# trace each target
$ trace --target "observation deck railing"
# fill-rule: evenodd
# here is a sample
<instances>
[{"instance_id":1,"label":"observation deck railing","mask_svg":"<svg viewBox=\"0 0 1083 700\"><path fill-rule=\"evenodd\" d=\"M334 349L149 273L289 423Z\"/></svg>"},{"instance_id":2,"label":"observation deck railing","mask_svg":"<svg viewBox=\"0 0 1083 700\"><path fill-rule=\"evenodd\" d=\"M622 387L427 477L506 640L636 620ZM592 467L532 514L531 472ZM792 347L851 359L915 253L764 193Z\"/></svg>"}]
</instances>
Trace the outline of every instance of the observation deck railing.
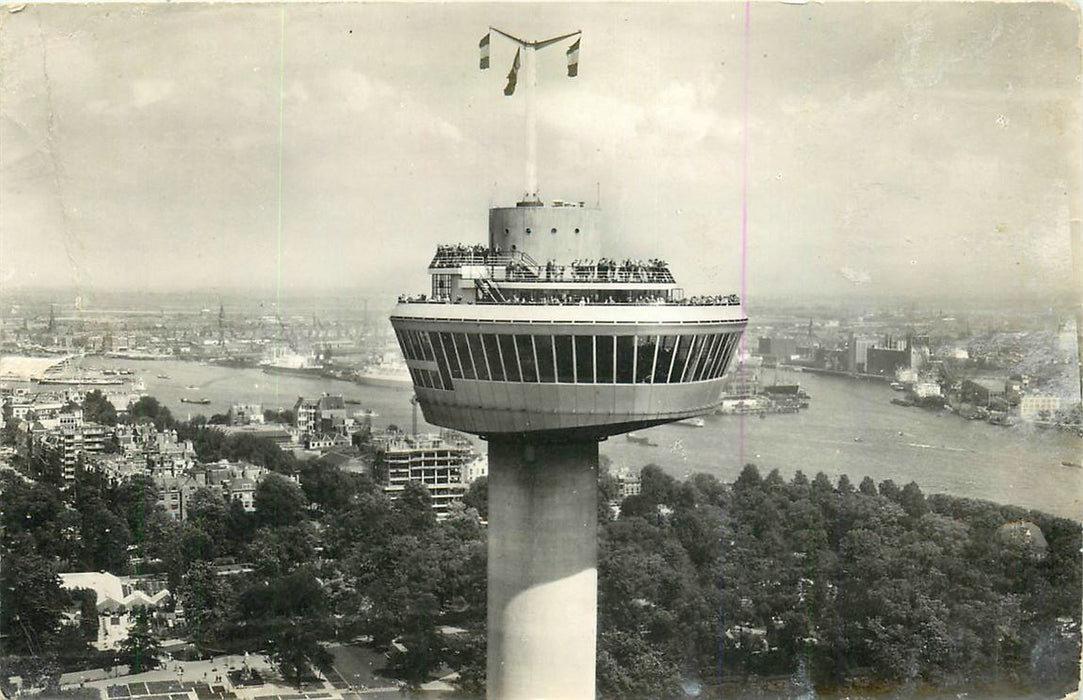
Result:
<instances>
[{"instance_id":1,"label":"observation deck railing","mask_svg":"<svg viewBox=\"0 0 1083 700\"><path fill-rule=\"evenodd\" d=\"M641 283L674 284L675 280L665 261L653 260L646 262L626 260L620 261L604 259L596 261L575 261L565 266L550 261L543 265L536 262L526 253L515 251L509 253L493 251L484 246L440 246L429 265L429 269L452 269L464 266L478 266L485 267L491 280L498 281L521 282L582 283Z\"/></svg>"},{"instance_id":2,"label":"observation deck railing","mask_svg":"<svg viewBox=\"0 0 1083 700\"><path fill-rule=\"evenodd\" d=\"M414 296L400 295L399 303L458 304L540 306L637 306L739 306L742 302L737 294L710 296L695 296L681 299L645 298L593 300L582 297L566 296L542 298L521 298L514 295L501 300L481 299L475 301L455 300L445 297L433 297L424 294Z\"/></svg>"}]
</instances>

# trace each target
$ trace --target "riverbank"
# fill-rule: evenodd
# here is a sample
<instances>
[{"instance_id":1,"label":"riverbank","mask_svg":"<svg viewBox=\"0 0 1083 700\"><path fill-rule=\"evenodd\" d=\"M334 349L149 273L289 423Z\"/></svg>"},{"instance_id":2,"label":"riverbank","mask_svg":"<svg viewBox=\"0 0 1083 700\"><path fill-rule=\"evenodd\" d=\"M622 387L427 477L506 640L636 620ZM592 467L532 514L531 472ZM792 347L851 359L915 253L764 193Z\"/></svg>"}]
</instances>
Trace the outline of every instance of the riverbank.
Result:
<instances>
[{"instance_id":1,"label":"riverbank","mask_svg":"<svg viewBox=\"0 0 1083 700\"><path fill-rule=\"evenodd\" d=\"M1063 462L1078 463L1083 452L1083 438L1026 424L1007 427L966 420L949 412L906 409L889 403L896 395L885 382L856 380L846 377L779 369L779 382L798 384L812 396L809 407L798 413L771 414L763 418L747 416L706 416L703 429L669 424L636 432L646 441L632 442L620 436L603 442L599 450L617 466L635 470L653 462L675 476L704 471L726 481L735 480L744 464L752 461L765 473L777 468L787 480L799 469L810 477L821 471L834 479L844 473L857 483L867 475L878 482L889 479L901 485L915 480L924 492L976 498L1041 510L1077 520L1083 519L1083 470L1063 466ZM96 359L95 365L132 368L148 394L156 397L179 418L224 413L235 403L260 403L265 409L291 408L299 397L317 397L323 393L345 395L358 409L376 411L375 428L412 425L411 387L365 386L339 380L287 375L269 375L257 370L179 361L127 361ZM205 407L180 402L182 397L210 399ZM440 429L425 422L419 411L419 431L434 432ZM484 441L472 439L477 450L485 451Z\"/></svg>"}]
</instances>

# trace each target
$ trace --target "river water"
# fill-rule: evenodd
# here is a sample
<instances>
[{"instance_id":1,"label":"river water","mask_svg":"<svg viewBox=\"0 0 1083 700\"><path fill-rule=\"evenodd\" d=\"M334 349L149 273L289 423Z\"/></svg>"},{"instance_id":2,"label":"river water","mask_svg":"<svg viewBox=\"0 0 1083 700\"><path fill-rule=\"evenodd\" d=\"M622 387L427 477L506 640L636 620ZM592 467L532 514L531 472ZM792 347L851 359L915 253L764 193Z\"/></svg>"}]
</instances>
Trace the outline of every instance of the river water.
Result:
<instances>
[{"instance_id":1,"label":"river water","mask_svg":"<svg viewBox=\"0 0 1083 700\"><path fill-rule=\"evenodd\" d=\"M674 423L638 432L657 446L640 445L618 435L602 443L601 450L616 466L636 469L653 462L678 478L692 472L705 472L731 482L748 461L757 465L763 475L775 468L788 480L800 468L810 479L820 470L833 479L845 472L856 486L867 475L878 483L889 478L901 486L914 480L925 493L947 493L1033 508L1083 521L1083 469L1062 466L1062 461L1083 462L1083 439L1066 433L1020 426L1006 428L963 419L950 413L895 406L889 401L898 395L884 384L837 377L781 371L764 379L799 384L812 396L810 407L797 414L770 415L763 419L752 416L709 416L703 429ZM377 430L393 423L407 430L411 423L410 389L363 386L341 381L290 375L271 375L256 369L239 369L179 361L139 361L87 358L85 365L131 368L146 385L146 391L169 407L177 418L226 412L231 403L261 403L266 408L292 408L298 396L315 397L324 392L343 395L380 414L372 423ZM208 406L180 403L181 397L210 399ZM436 431L419 414L419 431Z\"/></svg>"}]
</instances>

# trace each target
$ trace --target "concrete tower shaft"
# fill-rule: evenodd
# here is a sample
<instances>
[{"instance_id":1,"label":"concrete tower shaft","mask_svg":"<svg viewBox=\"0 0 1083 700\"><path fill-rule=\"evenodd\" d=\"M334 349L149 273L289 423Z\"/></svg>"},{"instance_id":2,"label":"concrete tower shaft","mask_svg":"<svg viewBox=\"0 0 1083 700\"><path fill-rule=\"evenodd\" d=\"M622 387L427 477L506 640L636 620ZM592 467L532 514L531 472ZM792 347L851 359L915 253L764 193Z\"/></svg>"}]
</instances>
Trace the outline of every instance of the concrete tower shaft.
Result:
<instances>
[{"instance_id":1,"label":"concrete tower shaft","mask_svg":"<svg viewBox=\"0 0 1083 700\"><path fill-rule=\"evenodd\" d=\"M502 699L567 698L593 698L595 694L595 665L597 585L597 474L598 442L593 440L554 443L511 438L489 440L488 641L487 675L489 697Z\"/></svg>"}]
</instances>

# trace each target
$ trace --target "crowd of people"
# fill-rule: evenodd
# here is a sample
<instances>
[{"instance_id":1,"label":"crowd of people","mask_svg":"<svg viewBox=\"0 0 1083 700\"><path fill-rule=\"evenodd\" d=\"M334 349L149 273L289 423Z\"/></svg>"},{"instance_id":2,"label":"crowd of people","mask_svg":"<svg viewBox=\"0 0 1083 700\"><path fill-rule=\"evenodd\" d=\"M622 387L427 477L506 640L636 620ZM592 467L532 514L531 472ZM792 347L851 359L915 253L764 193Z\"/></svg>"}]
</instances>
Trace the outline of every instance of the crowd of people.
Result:
<instances>
[{"instance_id":1,"label":"crowd of people","mask_svg":"<svg viewBox=\"0 0 1083 700\"><path fill-rule=\"evenodd\" d=\"M593 296L565 294L523 295L513 294L501 300L491 297L478 299L478 303L499 303L537 305L620 305L628 304L639 305L653 304L662 305L700 306L723 305L740 305L740 298L737 294L723 295L698 295L683 299L670 299L665 294L651 295L638 295L634 297ZM422 294L411 296L401 294L397 300L401 303L464 303L463 297L433 296Z\"/></svg>"},{"instance_id":2,"label":"crowd of people","mask_svg":"<svg viewBox=\"0 0 1083 700\"><path fill-rule=\"evenodd\" d=\"M481 244L457 244L453 245L439 245L431 266L435 268L451 268L463 265L474 265L504 264L508 280L578 281L593 282L597 281L628 282L672 282L673 278L667 262L659 259L639 260L628 259L616 260L609 258L575 260L567 265L558 264L555 259L547 261L544 266L529 264L513 255L510 261L498 247L493 249Z\"/></svg>"},{"instance_id":3,"label":"crowd of people","mask_svg":"<svg viewBox=\"0 0 1083 700\"><path fill-rule=\"evenodd\" d=\"M477 244L472 245L456 244L454 245L438 245L436 255L433 260L432 267L442 268L449 267L455 267L465 264L488 264L496 259L501 253L500 248L490 249L487 245Z\"/></svg>"}]
</instances>

